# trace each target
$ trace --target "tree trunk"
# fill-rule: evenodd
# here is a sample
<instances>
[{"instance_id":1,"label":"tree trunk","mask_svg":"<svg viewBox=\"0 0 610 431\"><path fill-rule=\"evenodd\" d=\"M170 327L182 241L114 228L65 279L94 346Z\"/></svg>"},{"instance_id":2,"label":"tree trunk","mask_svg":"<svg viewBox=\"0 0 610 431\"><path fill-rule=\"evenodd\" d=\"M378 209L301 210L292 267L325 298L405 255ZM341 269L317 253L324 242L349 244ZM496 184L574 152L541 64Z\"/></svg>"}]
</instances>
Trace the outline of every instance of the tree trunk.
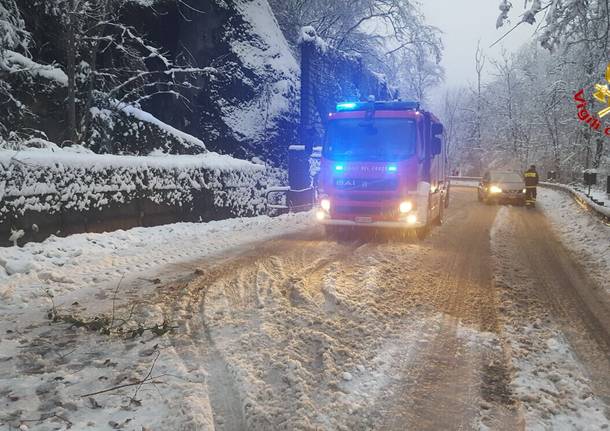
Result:
<instances>
[{"instance_id":1,"label":"tree trunk","mask_svg":"<svg viewBox=\"0 0 610 431\"><path fill-rule=\"evenodd\" d=\"M67 139L73 143L77 143L77 137L76 102L76 33L75 0L72 0L71 9L68 13L68 24L66 29L67 33L67 45L66 49L67 61L66 73L68 77L67 112L68 130L68 135Z\"/></svg>"}]
</instances>

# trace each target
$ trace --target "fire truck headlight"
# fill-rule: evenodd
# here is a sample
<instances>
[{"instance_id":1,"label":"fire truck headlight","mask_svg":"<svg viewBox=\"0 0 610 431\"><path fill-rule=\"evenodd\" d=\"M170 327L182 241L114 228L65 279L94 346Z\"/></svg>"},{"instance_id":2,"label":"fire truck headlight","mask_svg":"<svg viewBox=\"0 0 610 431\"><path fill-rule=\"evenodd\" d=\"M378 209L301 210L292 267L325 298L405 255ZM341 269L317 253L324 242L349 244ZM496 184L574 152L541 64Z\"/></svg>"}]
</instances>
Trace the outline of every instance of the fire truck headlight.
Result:
<instances>
[{"instance_id":1,"label":"fire truck headlight","mask_svg":"<svg viewBox=\"0 0 610 431\"><path fill-rule=\"evenodd\" d=\"M492 185L489 190L491 194L497 194L502 193L502 189L500 187L493 185Z\"/></svg>"},{"instance_id":2,"label":"fire truck headlight","mask_svg":"<svg viewBox=\"0 0 610 431\"><path fill-rule=\"evenodd\" d=\"M410 212L413 208L413 203L409 201L405 201L400 203L399 209L401 213L406 213Z\"/></svg>"},{"instance_id":3,"label":"fire truck headlight","mask_svg":"<svg viewBox=\"0 0 610 431\"><path fill-rule=\"evenodd\" d=\"M411 225L416 223L417 221L417 216L415 214L412 214L408 215L406 220L408 224L410 224Z\"/></svg>"},{"instance_id":4,"label":"fire truck headlight","mask_svg":"<svg viewBox=\"0 0 610 431\"><path fill-rule=\"evenodd\" d=\"M330 200L325 198L326 199L321 199L320 203L320 207L325 211L330 211L331 205L331 204Z\"/></svg>"},{"instance_id":5,"label":"fire truck headlight","mask_svg":"<svg viewBox=\"0 0 610 431\"><path fill-rule=\"evenodd\" d=\"M319 221L321 221L325 219L326 217L326 213L324 211L320 210L319 209L316 213L316 219Z\"/></svg>"}]
</instances>

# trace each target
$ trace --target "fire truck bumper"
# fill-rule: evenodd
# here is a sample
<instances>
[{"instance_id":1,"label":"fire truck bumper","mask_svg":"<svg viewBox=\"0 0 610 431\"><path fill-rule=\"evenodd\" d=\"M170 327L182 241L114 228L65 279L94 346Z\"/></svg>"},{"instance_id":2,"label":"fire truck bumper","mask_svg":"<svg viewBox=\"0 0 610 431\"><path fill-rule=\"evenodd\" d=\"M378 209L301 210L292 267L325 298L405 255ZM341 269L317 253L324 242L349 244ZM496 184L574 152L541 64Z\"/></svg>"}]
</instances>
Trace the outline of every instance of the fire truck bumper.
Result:
<instances>
[{"instance_id":1,"label":"fire truck bumper","mask_svg":"<svg viewBox=\"0 0 610 431\"><path fill-rule=\"evenodd\" d=\"M325 218L325 219L319 221L320 224L327 225L343 226L360 227L364 228L368 227L373 228L406 229L425 227L423 223L419 222L410 223L406 221L361 221L338 219Z\"/></svg>"}]
</instances>

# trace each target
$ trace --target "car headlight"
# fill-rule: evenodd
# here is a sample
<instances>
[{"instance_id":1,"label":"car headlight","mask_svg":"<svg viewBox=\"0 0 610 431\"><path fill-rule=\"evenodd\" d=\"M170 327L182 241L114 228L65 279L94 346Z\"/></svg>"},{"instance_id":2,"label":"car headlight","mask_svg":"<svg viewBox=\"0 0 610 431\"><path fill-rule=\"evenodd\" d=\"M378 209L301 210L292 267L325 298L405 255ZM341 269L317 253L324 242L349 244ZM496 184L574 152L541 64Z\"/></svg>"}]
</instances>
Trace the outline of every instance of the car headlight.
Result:
<instances>
[{"instance_id":1,"label":"car headlight","mask_svg":"<svg viewBox=\"0 0 610 431\"><path fill-rule=\"evenodd\" d=\"M403 201L405 202L401 202L399 206L399 211L402 213L406 213L410 212L413 208L413 203L410 201Z\"/></svg>"},{"instance_id":2,"label":"car headlight","mask_svg":"<svg viewBox=\"0 0 610 431\"><path fill-rule=\"evenodd\" d=\"M502 189L500 187L492 185L489 190L491 194L497 194L502 193Z\"/></svg>"},{"instance_id":3,"label":"car headlight","mask_svg":"<svg viewBox=\"0 0 610 431\"><path fill-rule=\"evenodd\" d=\"M329 211L331 207L331 203L330 200L325 198L326 199L321 199L320 204L320 206L323 210L328 211Z\"/></svg>"},{"instance_id":4,"label":"car headlight","mask_svg":"<svg viewBox=\"0 0 610 431\"><path fill-rule=\"evenodd\" d=\"M417 216L414 214L410 214L412 215L407 216L407 223L413 225L411 224L415 224L417 221Z\"/></svg>"},{"instance_id":5,"label":"car headlight","mask_svg":"<svg viewBox=\"0 0 610 431\"><path fill-rule=\"evenodd\" d=\"M524 192L524 195L527 191L525 187L522 191L523 194Z\"/></svg>"},{"instance_id":6,"label":"car headlight","mask_svg":"<svg viewBox=\"0 0 610 431\"><path fill-rule=\"evenodd\" d=\"M316 219L319 221L321 221L325 219L326 217L326 213L324 211L318 210L316 213Z\"/></svg>"}]
</instances>

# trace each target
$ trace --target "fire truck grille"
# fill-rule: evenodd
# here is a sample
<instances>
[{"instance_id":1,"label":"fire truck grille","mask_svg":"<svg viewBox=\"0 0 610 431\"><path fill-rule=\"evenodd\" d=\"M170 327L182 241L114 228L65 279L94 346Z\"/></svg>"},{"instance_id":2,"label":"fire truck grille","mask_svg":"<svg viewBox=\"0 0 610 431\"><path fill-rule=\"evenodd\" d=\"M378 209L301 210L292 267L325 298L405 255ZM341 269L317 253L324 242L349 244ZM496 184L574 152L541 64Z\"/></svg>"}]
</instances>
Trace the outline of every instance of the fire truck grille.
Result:
<instances>
[{"instance_id":1,"label":"fire truck grille","mask_svg":"<svg viewBox=\"0 0 610 431\"><path fill-rule=\"evenodd\" d=\"M334 185L337 190L348 191L389 191L396 190L398 186L398 180L395 178L367 179L359 179L337 178L334 183Z\"/></svg>"},{"instance_id":2,"label":"fire truck grille","mask_svg":"<svg viewBox=\"0 0 610 431\"><path fill-rule=\"evenodd\" d=\"M397 210L393 208L387 207L373 207L355 206L341 205L333 208L333 212L336 214L344 214L357 215L368 216L375 215L392 216L397 214Z\"/></svg>"},{"instance_id":3,"label":"fire truck grille","mask_svg":"<svg viewBox=\"0 0 610 431\"><path fill-rule=\"evenodd\" d=\"M367 202L371 201L378 202L381 200L393 201L397 201L400 199L400 195L395 195L393 194L389 195L369 194L364 194L342 193L337 193L336 196L338 200L344 201Z\"/></svg>"}]
</instances>

